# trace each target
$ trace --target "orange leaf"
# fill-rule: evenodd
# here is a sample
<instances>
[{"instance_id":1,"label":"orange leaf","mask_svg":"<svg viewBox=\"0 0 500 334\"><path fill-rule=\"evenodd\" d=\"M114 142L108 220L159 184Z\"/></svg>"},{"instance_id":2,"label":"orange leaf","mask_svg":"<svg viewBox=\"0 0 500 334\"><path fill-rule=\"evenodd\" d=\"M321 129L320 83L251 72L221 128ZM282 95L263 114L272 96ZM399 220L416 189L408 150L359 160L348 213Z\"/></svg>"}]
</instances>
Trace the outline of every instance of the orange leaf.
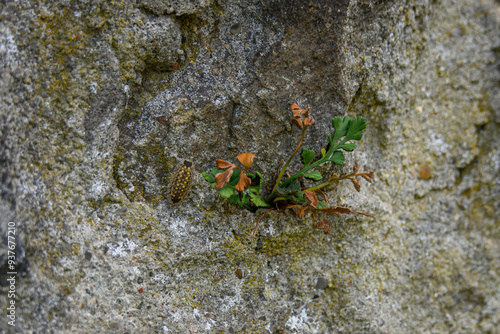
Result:
<instances>
[{"instance_id":1,"label":"orange leaf","mask_svg":"<svg viewBox=\"0 0 500 334\"><path fill-rule=\"evenodd\" d=\"M303 208L299 207L298 206L297 211L296 215L297 215L299 219L302 219L303 216L305 211Z\"/></svg>"},{"instance_id":2,"label":"orange leaf","mask_svg":"<svg viewBox=\"0 0 500 334\"><path fill-rule=\"evenodd\" d=\"M240 176L238 183L235 188L235 189L239 191L243 191L245 188L249 187L251 183L251 179L250 178L246 176L244 172L242 172L241 171Z\"/></svg>"},{"instance_id":3,"label":"orange leaf","mask_svg":"<svg viewBox=\"0 0 500 334\"><path fill-rule=\"evenodd\" d=\"M224 169L235 166L235 165L229 162L219 159L217 159L216 164L218 169Z\"/></svg>"},{"instance_id":4,"label":"orange leaf","mask_svg":"<svg viewBox=\"0 0 500 334\"><path fill-rule=\"evenodd\" d=\"M299 129L303 129L303 127L302 120L299 118L292 118L290 122L293 124L295 124Z\"/></svg>"},{"instance_id":5,"label":"orange leaf","mask_svg":"<svg viewBox=\"0 0 500 334\"><path fill-rule=\"evenodd\" d=\"M216 186L215 184L216 189L220 189L227 183L229 183L229 181L234 171L234 168L237 166L232 165L234 166L230 168L225 171L226 172L216 174L215 176Z\"/></svg>"},{"instance_id":6,"label":"orange leaf","mask_svg":"<svg viewBox=\"0 0 500 334\"><path fill-rule=\"evenodd\" d=\"M305 118L303 122L305 126L309 126L313 124L314 122L315 121L311 118Z\"/></svg>"},{"instance_id":7,"label":"orange leaf","mask_svg":"<svg viewBox=\"0 0 500 334\"><path fill-rule=\"evenodd\" d=\"M296 103L294 103L290 106L290 110L292 111L294 117L300 117L303 111Z\"/></svg>"},{"instance_id":8,"label":"orange leaf","mask_svg":"<svg viewBox=\"0 0 500 334\"><path fill-rule=\"evenodd\" d=\"M305 193L305 195L310 202L310 205L315 208L318 204L318 200L316 195L314 191L307 190Z\"/></svg>"},{"instance_id":9,"label":"orange leaf","mask_svg":"<svg viewBox=\"0 0 500 334\"><path fill-rule=\"evenodd\" d=\"M311 108L309 107L308 109L304 110L303 109L303 114L307 119L309 116L309 115Z\"/></svg>"},{"instance_id":10,"label":"orange leaf","mask_svg":"<svg viewBox=\"0 0 500 334\"><path fill-rule=\"evenodd\" d=\"M251 153L241 153L243 154L239 154L237 157L241 164L244 166L245 170L248 170L253 163L253 159L257 156Z\"/></svg>"}]
</instances>

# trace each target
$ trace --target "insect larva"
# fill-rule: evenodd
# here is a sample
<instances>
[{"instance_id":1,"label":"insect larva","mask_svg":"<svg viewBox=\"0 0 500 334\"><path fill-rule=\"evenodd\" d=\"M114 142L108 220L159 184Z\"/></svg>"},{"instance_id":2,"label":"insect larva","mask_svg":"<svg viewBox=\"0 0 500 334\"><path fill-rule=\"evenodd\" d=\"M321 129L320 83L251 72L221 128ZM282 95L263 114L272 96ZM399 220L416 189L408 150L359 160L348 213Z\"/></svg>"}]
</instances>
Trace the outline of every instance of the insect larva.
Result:
<instances>
[{"instance_id":1,"label":"insect larva","mask_svg":"<svg viewBox=\"0 0 500 334\"><path fill-rule=\"evenodd\" d=\"M189 191L192 179L193 174L192 161L185 160L183 164L174 174L170 182L169 198L172 204L175 205L182 201L185 198Z\"/></svg>"}]
</instances>

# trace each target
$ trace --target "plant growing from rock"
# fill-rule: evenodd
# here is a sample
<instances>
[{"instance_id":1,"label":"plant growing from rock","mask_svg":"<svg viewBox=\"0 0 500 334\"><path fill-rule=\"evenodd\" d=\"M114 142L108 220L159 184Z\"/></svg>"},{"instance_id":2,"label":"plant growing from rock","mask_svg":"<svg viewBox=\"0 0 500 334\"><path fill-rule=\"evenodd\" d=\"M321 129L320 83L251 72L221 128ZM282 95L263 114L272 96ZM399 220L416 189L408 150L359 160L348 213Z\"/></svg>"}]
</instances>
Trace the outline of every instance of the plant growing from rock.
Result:
<instances>
[{"instance_id":1,"label":"plant growing from rock","mask_svg":"<svg viewBox=\"0 0 500 334\"><path fill-rule=\"evenodd\" d=\"M255 157L253 153L242 153L236 157L244 168L220 159L216 161L217 168L201 173L204 177L218 192L221 197L226 198L232 203L253 211L259 208L268 208L258 220L252 235L256 234L260 220L270 211L281 212L289 210L301 219L310 212L315 222L314 227L323 230L326 235L331 230L331 222L326 218L328 215L337 217L341 214L358 214L373 217L370 213L354 211L346 207L330 205L325 188L341 180L350 180L357 191L361 190L360 177L371 183L375 170L367 172L359 172L359 165L355 162L351 173L340 176L334 173L326 177L314 168L326 163L332 163L340 166L344 164L345 159L344 152L353 151L357 146L352 141L360 141L367 123L364 117L351 118L347 116L342 118L337 116L332 119L334 131L333 135L328 134L328 145L317 152L304 148L301 154L303 168L291 176L285 173L290 163L301 147L307 128L315 122L310 116L310 108L304 110L294 103L290 107L292 114L291 122L302 131L298 145L283 166L278 166L279 171L273 179L273 187L265 197L261 194L263 179L258 171L254 174L248 173ZM314 184L310 186L303 186L303 179L307 179Z\"/></svg>"}]
</instances>

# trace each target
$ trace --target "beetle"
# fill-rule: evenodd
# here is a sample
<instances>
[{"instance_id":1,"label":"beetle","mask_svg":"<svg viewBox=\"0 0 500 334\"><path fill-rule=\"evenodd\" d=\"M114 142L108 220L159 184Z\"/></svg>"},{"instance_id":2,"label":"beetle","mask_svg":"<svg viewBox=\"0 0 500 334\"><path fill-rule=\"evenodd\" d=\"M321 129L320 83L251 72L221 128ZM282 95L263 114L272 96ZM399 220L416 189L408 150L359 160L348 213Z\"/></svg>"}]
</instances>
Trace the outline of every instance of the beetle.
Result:
<instances>
[{"instance_id":1,"label":"beetle","mask_svg":"<svg viewBox=\"0 0 500 334\"><path fill-rule=\"evenodd\" d=\"M193 163L188 160L184 160L184 162L176 171L173 175L170 182L169 193L169 199L174 206L180 203L186 196L189 192L194 172L193 171Z\"/></svg>"}]
</instances>

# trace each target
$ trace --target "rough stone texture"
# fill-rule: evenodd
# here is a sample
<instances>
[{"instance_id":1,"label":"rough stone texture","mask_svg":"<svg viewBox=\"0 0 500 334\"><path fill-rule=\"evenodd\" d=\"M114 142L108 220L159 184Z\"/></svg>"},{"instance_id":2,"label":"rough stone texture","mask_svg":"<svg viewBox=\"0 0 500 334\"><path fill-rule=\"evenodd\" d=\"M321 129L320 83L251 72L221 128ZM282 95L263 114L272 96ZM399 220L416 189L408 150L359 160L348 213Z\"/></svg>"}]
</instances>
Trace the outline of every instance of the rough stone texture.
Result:
<instances>
[{"instance_id":1,"label":"rough stone texture","mask_svg":"<svg viewBox=\"0 0 500 334\"><path fill-rule=\"evenodd\" d=\"M500 183L499 4L494 1L320 1L123 1L22 1L0 5L0 111L1 237L6 246L8 221L17 223L16 329L10 327L3 316L1 332L320 333L500 333ZM357 193L350 184L341 184L329 194L335 203L374 213L377 219L350 216L336 219L328 236L313 229L310 217L302 221L291 215L271 214L262 221L258 240L249 236L260 214L241 210L220 199L198 173L213 167L217 158L234 161L237 154L251 151L258 156L253 167L269 179L280 160L288 157L298 140L298 132L290 127L288 106L295 102L312 109L315 123L307 133L304 146L318 150L325 143L333 115L364 115L369 124L359 148L348 156L344 172L357 160L365 171L376 167L377 179ZM190 196L181 206L171 207L166 199L170 175L185 158L193 161L197 172ZM0 249L0 309L7 309L7 251ZM430 178L422 168L430 168Z\"/></svg>"},{"instance_id":2,"label":"rough stone texture","mask_svg":"<svg viewBox=\"0 0 500 334\"><path fill-rule=\"evenodd\" d=\"M140 6L138 7L142 7L146 10L151 11L156 15L169 14L174 14L178 16L189 14L195 14L200 12L204 8L212 4L214 2L211 0L169 0L140 0L136 3Z\"/></svg>"}]
</instances>

